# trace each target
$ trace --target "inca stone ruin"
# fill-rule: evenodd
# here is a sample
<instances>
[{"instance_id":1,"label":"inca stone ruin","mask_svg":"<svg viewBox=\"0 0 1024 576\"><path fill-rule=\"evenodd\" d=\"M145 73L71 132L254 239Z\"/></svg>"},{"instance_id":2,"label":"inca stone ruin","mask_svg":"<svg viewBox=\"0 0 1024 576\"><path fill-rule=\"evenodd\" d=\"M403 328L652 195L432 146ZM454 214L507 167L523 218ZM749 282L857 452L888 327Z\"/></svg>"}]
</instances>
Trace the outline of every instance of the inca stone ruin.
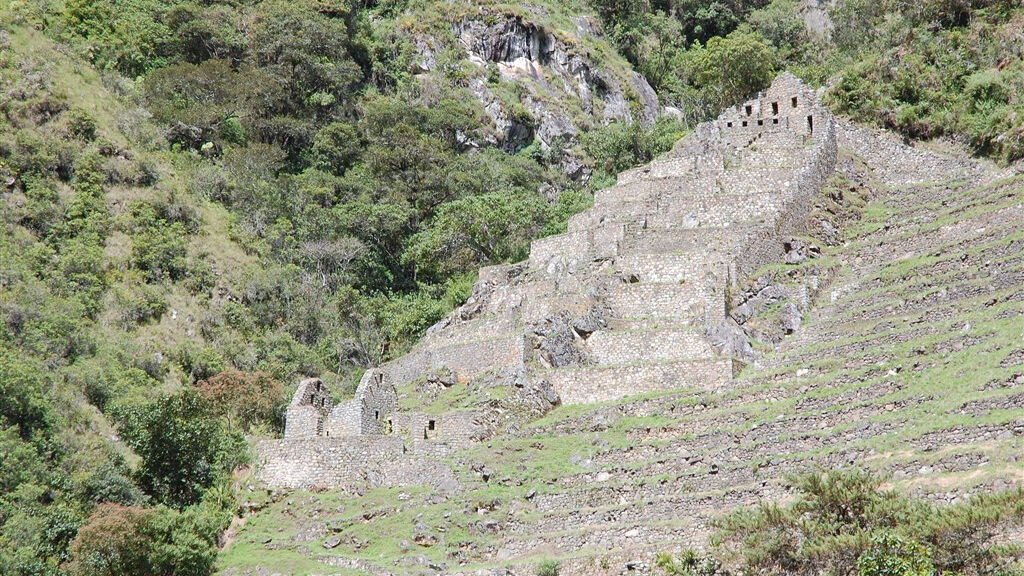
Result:
<instances>
[{"instance_id":1,"label":"inca stone ruin","mask_svg":"<svg viewBox=\"0 0 1024 576\"><path fill-rule=\"evenodd\" d=\"M415 546L445 546L448 562L428 573L490 574L457 566L509 567L513 574L530 574L537 557L562 557L562 574L645 573L656 553L707 544L711 520L726 509L787 497L786 474L868 461L931 498L952 501L966 493L1021 483L1014 454L1024 448L1024 421L992 416L1021 407L1019 396L959 403L941 393L903 394L915 373L952 385L942 366L951 354L1003 354L984 339L1007 329L1018 343L1024 280L1019 225L1024 213L1009 172L957 157L914 149L887 135L831 117L812 90L790 75L782 75L763 93L704 124L651 164L619 175L616 186L597 192L593 208L571 218L567 233L536 240L526 262L482 269L471 299L429 331L409 354L366 372L353 398L336 404L316 378L302 382L289 409L285 438L260 443L257 477L271 489L300 488L360 495L369 490L396 490L400 500L381 510L371 506L344 526L373 526L376 514L429 514L429 507L456 501L466 509L414 522L415 539L407 561L416 562ZM425 573L426 565L369 562L360 553L365 542L354 539L318 561L372 574ZM1022 386L1022 352L993 360L982 393ZM887 210L844 237L849 205L871 197ZM986 421L948 428L923 414L969 414ZM452 514L469 517L469 535L447 541L443 526L456 520ZM885 277L893 261L927 259L903 276ZM841 266L818 256L843 242L849 257ZM952 246L981 246L962 260L944 261ZM954 311L977 308L981 316L965 323ZM551 421L543 417L558 405L574 408ZM496 490L503 495L500 508L480 499ZM842 185L826 184L833 173L842 173Z\"/></svg>"},{"instance_id":2,"label":"inca stone ruin","mask_svg":"<svg viewBox=\"0 0 1024 576\"><path fill-rule=\"evenodd\" d=\"M806 232L812 201L836 160L836 125L811 89L787 73L757 98L726 111L716 121L702 124L667 155L646 166L621 174L616 185L597 193L593 207L571 219L566 233L533 241L528 262L482 269L472 299L441 323L433 327L411 353L365 373L353 399L334 405L318 379L305 380L288 408L285 439L264 448L264 479L273 486L327 485L383 460L459 447L489 434L471 411L431 416L398 407L398 390L422 379L466 383L486 373L511 372L548 395L552 404L598 403L638 394L678 388L723 389L751 353L742 332L727 315L727 299L756 268L785 258L795 237Z\"/></svg>"}]
</instances>

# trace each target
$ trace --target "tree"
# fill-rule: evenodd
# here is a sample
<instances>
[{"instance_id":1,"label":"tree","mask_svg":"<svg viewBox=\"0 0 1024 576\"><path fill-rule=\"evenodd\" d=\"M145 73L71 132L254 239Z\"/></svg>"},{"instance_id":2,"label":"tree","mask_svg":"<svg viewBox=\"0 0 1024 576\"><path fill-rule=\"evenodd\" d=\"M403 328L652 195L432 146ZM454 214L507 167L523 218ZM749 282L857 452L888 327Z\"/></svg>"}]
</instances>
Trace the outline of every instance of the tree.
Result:
<instances>
[{"instance_id":1,"label":"tree","mask_svg":"<svg viewBox=\"0 0 1024 576\"><path fill-rule=\"evenodd\" d=\"M240 446L242 440L230 437L217 417L212 414L206 401L194 390L185 390L172 396L164 396L149 404L120 411L119 418L122 437L142 459L136 474L138 483L147 494L168 505L182 507L198 502L204 490L213 484L218 477L230 471L243 456Z\"/></svg>"},{"instance_id":2,"label":"tree","mask_svg":"<svg viewBox=\"0 0 1024 576\"><path fill-rule=\"evenodd\" d=\"M528 251L530 243L547 221L548 205L535 193L516 194L488 193L458 199L442 205L425 230L412 237L403 256L403 262L413 265L418 272L436 278L477 268L480 264L504 262L522 259Z\"/></svg>"},{"instance_id":3,"label":"tree","mask_svg":"<svg viewBox=\"0 0 1024 576\"><path fill-rule=\"evenodd\" d=\"M343 174L347 169L358 157L361 150L361 143L358 133L352 125L346 123L336 122L326 126L319 131L314 139L311 149L311 163L315 168L338 175Z\"/></svg>"},{"instance_id":4,"label":"tree","mask_svg":"<svg viewBox=\"0 0 1024 576\"><path fill-rule=\"evenodd\" d=\"M257 73L243 74L235 71L228 59L208 60L197 65L186 63L178 64L154 71L146 77L144 85L144 99L149 109L156 118L168 126L168 140L188 148L198 149L206 142L216 140L230 119L245 115L249 101L249 82L259 82Z\"/></svg>"},{"instance_id":5,"label":"tree","mask_svg":"<svg viewBox=\"0 0 1024 576\"><path fill-rule=\"evenodd\" d=\"M725 37L712 37L704 47L697 47L689 52L689 73L692 83L702 89L710 98L715 108L723 108L742 101L768 86L775 73L776 59L774 51L763 40L760 34L736 30Z\"/></svg>"},{"instance_id":6,"label":"tree","mask_svg":"<svg viewBox=\"0 0 1024 576\"><path fill-rule=\"evenodd\" d=\"M243 372L235 370L226 370L195 385L199 393L206 401L213 412L227 418L230 424L239 426L246 434L254 424L263 423L274 424L279 410L283 402L283 389L280 383L264 372Z\"/></svg>"},{"instance_id":7,"label":"tree","mask_svg":"<svg viewBox=\"0 0 1024 576\"><path fill-rule=\"evenodd\" d=\"M98 505L80 529L70 548L70 560L67 566L68 572L74 576L146 576L151 573L149 558L151 547L151 541L145 530L154 512L138 507L129 507L116 504L106 503Z\"/></svg>"}]
</instances>

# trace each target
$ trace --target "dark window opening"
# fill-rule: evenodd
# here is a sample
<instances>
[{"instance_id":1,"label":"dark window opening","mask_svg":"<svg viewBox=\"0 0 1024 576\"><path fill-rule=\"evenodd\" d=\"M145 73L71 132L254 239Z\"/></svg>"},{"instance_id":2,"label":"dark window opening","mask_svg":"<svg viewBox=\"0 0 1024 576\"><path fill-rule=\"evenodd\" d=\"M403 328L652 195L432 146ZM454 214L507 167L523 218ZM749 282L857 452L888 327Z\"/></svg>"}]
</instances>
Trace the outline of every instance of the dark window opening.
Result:
<instances>
[{"instance_id":1,"label":"dark window opening","mask_svg":"<svg viewBox=\"0 0 1024 576\"><path fill-rule=\"evenodd\" d=\"M807 122L809 133L813 135L813 129L814 131L813 122L813 116L807 116Z\"/></svg>"},{"instance_id":2,"label":"dark window opening","mask_svg":"<svg viewBox=\"0 0 1024 576\"><path fill-rule=\"evenodd\" d=\"M796 108L798 104L798 100L796 96L794 96L791 101L793 109L794 108Z\"/></svg>"},{"instance_id":3,"label":"dark window opening","mask_svg":"<svg viewBox=\"0 0 1024 576\"><path fill-rule=\"evenodd\" d=\"M742 127L746 127L748 126L748 122L747 121L743 121L742 123Z\"/></svg>"},{"instance_id":4,"label":"dark window opening","mask_svg":"<svg viewBox=\"0 0 1024 576\"><path fill-rule=\"evenodd\" d=\"M776 126L779 122L778 118L773 118L773 124L776 124Z\"/></svg>"},{"instance_id":5,"label":"dark window opening","mask_svg":"<svg viewBox=\"0 0 1024 576\"><path fill-rule=\"evenodd\" d=\"M762 126L763 124L763 120L759 119L757 122L758 126Z\"/></svg>"},{"instance_id":6,"label":"dark window opening","mask_svg":"<svg viewBox=\"0 0 1024 576\"><path fill-rule=\"evenodd\" d=\"M375 420L380 420L380 414L379 410L375 410L374 413Z\"/></svg>"},{"instance_id":7,"label":"dark window opening","mask_svg":"<svg viewBox=\"0 0 1024 576\"><path fill-rule=\"evenodd\" d=\"M772 113L773 115L777 115L779 111L779 109L778 102L773 102L772 105Z\"/></svg>"},{"instance_id":8,"label":"dark window opening","mask_svg":"<svg viewBox=\"0 0 1024 576\"><path fill-rule=\"evenodd\" d=\"M752 105L746 105L745 108L746 115L750 116L752 113Z\"/></svg>"},{"instance_id":9,"label":"dark window opening","mask_svg":"<svg viewBox=\"0 0 1024 576\"><path fill-rule=\"evenodd\" d=\"M727 126L728 128L732 128L733 127L733 123L731 122L727 122Z\"/></svg>"},{"instance_id":10,"label":"dark window opening","mask_svg":"<svg viewBox=\"0 0 1024 576\"><path fill-rule=\"evenodd\" d=\"M427 429L432 431L435 430L435 420L429 420Z\"/></svg>"}]
</instances>

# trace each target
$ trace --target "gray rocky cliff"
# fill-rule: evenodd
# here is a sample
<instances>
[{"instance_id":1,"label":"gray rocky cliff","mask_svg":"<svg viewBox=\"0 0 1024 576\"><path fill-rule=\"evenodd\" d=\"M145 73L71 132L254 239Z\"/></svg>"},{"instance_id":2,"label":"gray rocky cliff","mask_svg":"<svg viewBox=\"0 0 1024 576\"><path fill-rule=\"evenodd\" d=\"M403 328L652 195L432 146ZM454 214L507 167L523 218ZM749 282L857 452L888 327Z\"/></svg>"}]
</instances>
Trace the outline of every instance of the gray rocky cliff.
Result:
<instances>
[{"instance_id":1,"label":"gray rocky cliff","mask_svg":"<svg viewBox=\"0 0 1024 576\"><path fill-rule=\"evenodd\" d=\"M490 143L509 151L521 149L536 140L543 150L555 149L565 153L562 168L570 178L580 181L588 180L590 171L571 150L579 141L579 134L595 126L616 122L636 122L653 123L661 112L658 96L648 82L623 60L599 65L583 39L600 40L599 25L590 18L575 18L575 30L556 32L521 16L493 15L465 16L451 25L458 48L475 68L468 81L468 87L492 121L495 129ZM436 43L429 40L417 41L420 72L431 72L436 66Z\"/></svg>"}]
</instances>

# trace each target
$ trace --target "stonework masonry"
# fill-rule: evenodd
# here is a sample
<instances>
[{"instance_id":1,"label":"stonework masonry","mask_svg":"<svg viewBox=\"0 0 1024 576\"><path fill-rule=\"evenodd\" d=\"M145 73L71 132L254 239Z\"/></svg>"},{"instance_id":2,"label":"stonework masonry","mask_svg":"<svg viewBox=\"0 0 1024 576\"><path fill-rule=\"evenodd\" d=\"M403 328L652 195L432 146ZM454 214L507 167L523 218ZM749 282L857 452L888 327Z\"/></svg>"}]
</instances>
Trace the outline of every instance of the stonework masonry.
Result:
<instances>
[{"instance_id":1,"label":"stonework masonry","mask_svg":"<svg viewBox=\"0 0 1024 576\"><path fill-rule=\"evenodd\" d=\"M470 300L430 330L408 354L365 373L354 398L335 406L304 382L289 409L285 440L261 444L262 480L273 486L348 485L376 474L381 461L441 456L484 436L480 412L472 410L435 414L399 410L398 398L421 382L445 380L445 385L464 385L488 374L510 371L540 389L553 389L562 404L605 402L628 396L677 389L712 391L728 387L744 360L719 336L730 331L729 295L765 265L783 261L795 238L807 233L814 198L832 172L837 156L836 124L813 90L788 73L782 75L758 97L725 111L717 120L700 125L669 152L647 165L619 174L616 185L596 193L593 207L571 218L566 233L533 241L527 262L483 268Z\"/></svg>"}]
</instances>

